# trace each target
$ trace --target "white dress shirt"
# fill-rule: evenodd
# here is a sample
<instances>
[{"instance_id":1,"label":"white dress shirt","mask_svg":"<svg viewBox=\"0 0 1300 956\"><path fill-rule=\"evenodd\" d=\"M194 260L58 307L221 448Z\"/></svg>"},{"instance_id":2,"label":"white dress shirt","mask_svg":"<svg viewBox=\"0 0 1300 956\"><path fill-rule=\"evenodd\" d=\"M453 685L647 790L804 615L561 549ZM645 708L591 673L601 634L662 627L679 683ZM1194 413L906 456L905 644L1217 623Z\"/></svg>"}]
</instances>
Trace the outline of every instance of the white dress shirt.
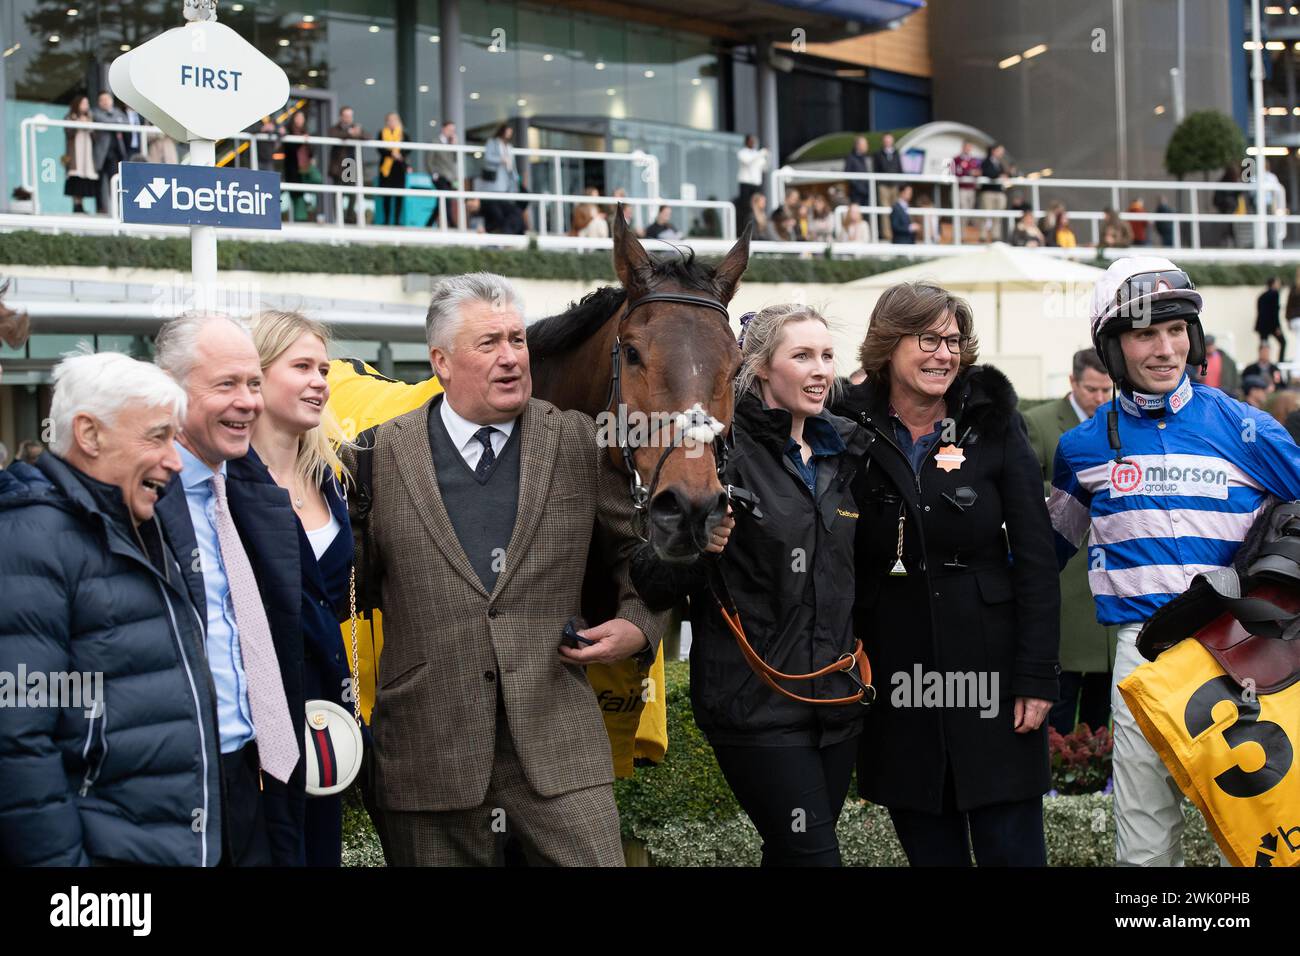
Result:
<instances>
[{"instance_id":1,"label":"white dress shirt","mask_svg":"<svg viewBox=\"0 0 1300 956\"><path fill-rule=\"evenodd\" d=\"M456 447L470 469L474 471L483 452L483 445L473 436L483 426L467 420L456 412L444 394L443 400L439 403L442 420L453 445ZM490 439L494 455L499 456L514 429L517 419L493 425L494 430Z\"/></svg>"},{"instance_id":2,"label":"white dress shirt","mask_svg":"<svg viewBox=\"0 0 1300 956\"><path fill-rule=\"evenodd\" d=\"M1079 419L1080 423L1087 421L1089 417L1084 412L1071 391L1067 396L1072 407Z\"/></svg>"}]
</instances>

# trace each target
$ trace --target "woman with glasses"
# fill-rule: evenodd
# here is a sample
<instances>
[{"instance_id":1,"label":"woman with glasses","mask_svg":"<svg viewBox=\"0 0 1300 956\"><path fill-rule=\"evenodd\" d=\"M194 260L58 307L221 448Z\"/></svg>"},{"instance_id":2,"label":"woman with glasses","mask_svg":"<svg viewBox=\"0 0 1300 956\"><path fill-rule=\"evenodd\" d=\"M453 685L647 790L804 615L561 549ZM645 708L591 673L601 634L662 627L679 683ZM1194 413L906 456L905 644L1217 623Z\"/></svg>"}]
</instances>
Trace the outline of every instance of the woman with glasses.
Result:
<instances>
[{"instance_id":1,"label":"woman with glasses","mask_svg":"<svg viewBox=\"0 0 1300 956\"><path fill-rule=\"evenodd\" d=\"M1046 864L1041 799L1050 786L1046 715L1058 694L1059 590L1057 564L1038 462L1027 440L1013 387L999 370L974 364L978 354L970 306L930 282L894 285L879 298L858 356L867 379L850 389L833 410L868 429L868 464L852 482L859 512L856 549L857 627L872 663L879 695L868 714L859 750L858 786L861 797L887 807L911 865L970 865L972 847L978 864L1037 866Z\"/></svg>"}]
</instances>

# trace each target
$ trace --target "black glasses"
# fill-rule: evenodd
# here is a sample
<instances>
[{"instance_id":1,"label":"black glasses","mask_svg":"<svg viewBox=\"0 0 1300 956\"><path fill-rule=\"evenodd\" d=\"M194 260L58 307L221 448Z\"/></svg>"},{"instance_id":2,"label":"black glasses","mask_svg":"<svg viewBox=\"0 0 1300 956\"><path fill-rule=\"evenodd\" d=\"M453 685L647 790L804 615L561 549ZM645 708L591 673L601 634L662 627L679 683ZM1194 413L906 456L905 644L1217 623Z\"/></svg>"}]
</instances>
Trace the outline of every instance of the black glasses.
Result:
<instances>
[{"instance_id":1,"label":"black glasses","mask_svg":"<svg viewBox=\"0 0 1300 956\"><path fill-rule=\"evenodd\" d=\"M969 337L959 335L943 336L933 332L916 333L919 348L925 353L933 353L937 351L941 342L945 344L949 353L958 355L962 353L969 343Z\"/></svg>"}]
</instances>

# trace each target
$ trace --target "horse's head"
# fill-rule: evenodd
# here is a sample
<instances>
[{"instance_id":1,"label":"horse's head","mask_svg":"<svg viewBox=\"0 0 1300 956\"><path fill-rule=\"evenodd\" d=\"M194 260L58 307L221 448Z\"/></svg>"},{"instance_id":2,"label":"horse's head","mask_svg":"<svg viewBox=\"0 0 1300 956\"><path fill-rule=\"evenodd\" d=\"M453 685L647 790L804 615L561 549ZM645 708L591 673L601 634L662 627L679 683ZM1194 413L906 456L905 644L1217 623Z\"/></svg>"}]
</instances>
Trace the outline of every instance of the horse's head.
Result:
<instances>
[{"instance_id":1,"label":"horse's head","mask_svg":"<svg viewBox=\"0 0 1300 956\"><path fill-rule=\"evenodd\" d=\"M609 449L617 467L624 468L623 447L628 450L645 491L649 541L662 560L692 562L706 547L710 533L727 512L726 495L719 480L713 439L730 428L734 407L733 381L741 356L725 310L747 265L749 253L748 228L715 270L696 263L690 252L655 262L625 223L621 208L613 218L614 265L627 295L627 310L619 326L619 400L626 410L625 443ZM678 300L651 298L666 294L682 296Z\"/></svg>"}]
</instances>

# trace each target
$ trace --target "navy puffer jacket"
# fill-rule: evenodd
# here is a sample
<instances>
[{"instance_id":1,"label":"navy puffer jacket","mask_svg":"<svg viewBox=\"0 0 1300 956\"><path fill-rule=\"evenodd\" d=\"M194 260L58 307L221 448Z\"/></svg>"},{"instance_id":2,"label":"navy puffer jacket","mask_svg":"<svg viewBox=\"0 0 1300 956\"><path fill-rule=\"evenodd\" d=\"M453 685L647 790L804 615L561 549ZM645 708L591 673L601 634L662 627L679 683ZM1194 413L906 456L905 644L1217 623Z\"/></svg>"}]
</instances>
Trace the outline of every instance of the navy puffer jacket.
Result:
<instances>
[{"instance_id":1,"label":"navy puffer jacket","mask_svg":"<svg viewBox=\"0 0 1300 956\"><path fill-rule=\"evenodd\" d=\"M221 855L220 759L213 692L203 655L201 623L189 598L180 569L155 520L134 528L118 489L91 479L52 454L43 454L35 465L53 487L8 482L0 492L0 681L26 673L25 686L11 689L31 700L32 674L103 674L99 707L82 697L77 706L13 706L13 699L0 706L0 865L83 865L97 861L160 865L216 865Z\"/></svg>"}]
</instances>

